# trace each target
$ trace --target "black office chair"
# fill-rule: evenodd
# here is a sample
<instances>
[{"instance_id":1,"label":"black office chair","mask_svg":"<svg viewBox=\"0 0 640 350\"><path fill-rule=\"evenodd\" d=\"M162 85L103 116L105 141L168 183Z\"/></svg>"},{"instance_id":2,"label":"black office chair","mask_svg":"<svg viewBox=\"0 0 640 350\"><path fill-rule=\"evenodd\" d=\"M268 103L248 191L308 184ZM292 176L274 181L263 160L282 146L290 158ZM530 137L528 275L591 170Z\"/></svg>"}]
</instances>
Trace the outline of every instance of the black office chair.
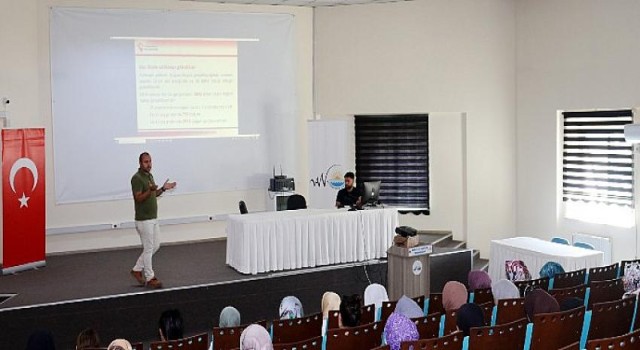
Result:
<instances>
[{"instance_id":1,"label":"black office chair","mask_svg":"<svg viewBox=\"0 0 640 350\"><path fill-rule=\"evenodd\" d=\"M289 196L287 200L287 210L291 210L306 209L307 207L305 198L301 195L297 194L292 194L294 195Z\"/></svg>"},{"instance_id":2,"label":"black office chair","mask_svg":"<svg viewBox=\"0 0 640 350\"><path fill-rule=\"evenodd\" d=\"M247 214L248 212L248 210L245 202L241 200L239 203L239 209L241 214Z\"/></svg>"}]
</instances>

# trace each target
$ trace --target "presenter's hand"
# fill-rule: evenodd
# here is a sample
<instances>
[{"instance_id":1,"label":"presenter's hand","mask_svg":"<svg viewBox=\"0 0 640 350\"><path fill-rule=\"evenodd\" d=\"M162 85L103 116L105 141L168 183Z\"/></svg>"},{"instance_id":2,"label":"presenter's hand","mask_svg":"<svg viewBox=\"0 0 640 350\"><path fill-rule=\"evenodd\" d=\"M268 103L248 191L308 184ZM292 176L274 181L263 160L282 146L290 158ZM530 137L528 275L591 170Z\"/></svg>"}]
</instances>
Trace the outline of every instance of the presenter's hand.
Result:
<instances>
[{"instance_id":1,"label":"presenter's hand","mask_svg":"<svg viewBox=\"0 0 640 350\"><path fill-rule=\"evenodd\" d=\"M154 191L155 191L159 188L158 187L157 185L150 182L149 185L149 190Z\"/></svg>"},{"instance_id":2,"label":"presenter's hand","mask_svg":"<svg viewBox=\"0 0 640 350\"><path fill-rule=\"evenodd\" d=\"M166 190L169 190L175 188L177 183L175 181L173 182L169 182L169 180L167 179L162 187Z\"/></svg>"}]
</instances>

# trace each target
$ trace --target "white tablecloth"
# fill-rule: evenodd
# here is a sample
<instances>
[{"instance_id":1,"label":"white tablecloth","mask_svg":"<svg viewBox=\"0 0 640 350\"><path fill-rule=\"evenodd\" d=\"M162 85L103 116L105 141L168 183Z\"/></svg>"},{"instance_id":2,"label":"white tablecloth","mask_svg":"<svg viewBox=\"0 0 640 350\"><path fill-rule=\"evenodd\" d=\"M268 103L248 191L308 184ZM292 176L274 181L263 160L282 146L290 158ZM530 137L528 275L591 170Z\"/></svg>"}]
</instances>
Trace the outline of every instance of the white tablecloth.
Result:
<instances>
[{"instance_id":1,"label":"white tablecloth","mask_svg":"<svg viewBox=\"0 0 640 350\"><path fill-rule=\"evenodd\" d=\"M397 210L392 208L351 211L332 209L314 209L253 213L242 215L230 215L227 221L227 250L226 263L242 273L251 274L274 271L367 260L386 256L386 250L391 246L395 229L398 224Z\"/></svg>"},{"instance_id":2,"label":"white tablecloth","mask_svg":"<svg viewBox=\"0 0 640 350\"><path fill-rule=\"evenodd\" d=\"M506 277L505 268L504 264L506 260L522 260L528 268L533 279L539 278L539 272L541 268L546 262L551 261L559 263L567 272L591 267L603 266L604 253L600 251L592 250L565 245L530 237L517 237L499 240L491 240L489 272L493 282Z\"/></svg>"}]
</instances>

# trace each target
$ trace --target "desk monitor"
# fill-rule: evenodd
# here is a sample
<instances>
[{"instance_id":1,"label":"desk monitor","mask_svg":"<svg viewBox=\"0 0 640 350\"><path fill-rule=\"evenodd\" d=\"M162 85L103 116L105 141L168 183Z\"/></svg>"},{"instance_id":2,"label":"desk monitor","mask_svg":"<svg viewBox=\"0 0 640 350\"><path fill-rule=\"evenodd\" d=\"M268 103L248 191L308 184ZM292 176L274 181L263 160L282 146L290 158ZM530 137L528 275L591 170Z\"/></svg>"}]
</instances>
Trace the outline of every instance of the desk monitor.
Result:
<instances>
[{"instance_id":1,"label":"desk monitor","mask_svg":"<svg viewBox=\"0 0 640 350\"><path fill-rule=\"evenodd\" d=\"M370 181L368 182L364 182L364 186L362 194L362 205L376 205L379 200L379 193L380 189L381 181Z\"/></svg>"}]
</instances>

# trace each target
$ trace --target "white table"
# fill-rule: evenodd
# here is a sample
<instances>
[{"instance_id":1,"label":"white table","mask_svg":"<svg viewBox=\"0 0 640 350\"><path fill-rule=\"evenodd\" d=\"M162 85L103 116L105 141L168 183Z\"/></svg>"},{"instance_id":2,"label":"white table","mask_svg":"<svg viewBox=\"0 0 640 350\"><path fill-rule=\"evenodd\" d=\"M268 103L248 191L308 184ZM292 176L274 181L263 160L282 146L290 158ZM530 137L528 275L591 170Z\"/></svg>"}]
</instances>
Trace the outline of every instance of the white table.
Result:
<instances>
[{"instance_id":1,"label":"white table","mask_svg":"<svg viewBox=\"0 0 640 350\"><path fill-rule=\"evenodd\" d=\"M386 256L386 250L391 246L395 229L398 224L397 210L392 208L351 211L335 209L314 209L253 213L242 215L230 215L227 221L227 250L226 263L240 272L247 274L255 274L265 272L369 260Z\"/></svg>"},{"instance_id":2,"label":"white table","mask_svg":"<svg viewBox=\"0 0 640 350\"><path fill-rule=\"evenodd\" d=\"M522 260L526 265L533 279L539 278L539 272L541 268L546 262L551 261L559 263L566 272L587 268L603 266L604 253L600 251L585 249L556 243L531 237L517 237L499 240L491 240L489 272L493 282L506 277L505 268L504 264L506 260Z\"/></svg>"}]
</instances>

